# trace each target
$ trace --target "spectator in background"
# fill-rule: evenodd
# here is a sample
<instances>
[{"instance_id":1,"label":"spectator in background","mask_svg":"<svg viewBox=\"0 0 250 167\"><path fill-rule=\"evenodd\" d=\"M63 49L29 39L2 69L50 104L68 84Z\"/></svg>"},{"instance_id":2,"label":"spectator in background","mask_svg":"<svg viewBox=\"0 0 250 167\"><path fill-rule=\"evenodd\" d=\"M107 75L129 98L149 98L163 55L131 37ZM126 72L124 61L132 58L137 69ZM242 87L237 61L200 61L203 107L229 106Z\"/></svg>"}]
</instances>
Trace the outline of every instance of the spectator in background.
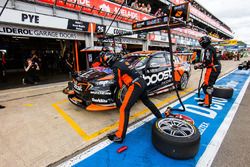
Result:
<instances>
[{"instance_id":1,"label":"spectator in background","mask_svg":"<svg viewBox=\"0 0 250 167\"><path fill-rule=\"evenodd\" d=\"M151 5L149 4L147 4L147 9L146 13L150 14L151 12Z\"/></svg>"},{"instance_id":2,"label":"spectator in background","mask_svg":"<svg viewBox=\"0 0 250 167\"><path fill-rule=\"evenodd\" d=\"M158 17L162 16L162 9L160 7L154 15L154 16Z\"/></svg>"},{"instance_id":3,"label":"spectator in background","mask_svg":"<svg viewBox=\"0 0 250 167\"><path fill-rule=\"evenodd\" d=\"M138 9L138 0L136 0L131 4L131 8Z\"/></svg>"},{"instance_id":4,"label":"spectator in background","mask_svg":"<svg viewBox=\"0 0 250 167\"><path fill-rule=\"evenodd\" d=\"M147 8L143 2L141 6L141 11L147 13Z\"/></svg>"},{"instance_id":5,"label":"spectator in background","mask_svg":"<svg viewBox=\"0 0 250 167\"><path fill-rule=\"evenodd\" d=\"M138 3L138 7L137 10L141 10L141 3Z\"/></svg>"},{"instance_id":6,"label":"spectator in background","mask_svg":"<svg viewBox=\"0 0 250 167\"><path fill-rule=\"evenodd\" d=\"M123 55L125 55L129 53L127 49L127 45L126 44L122 44L122 48L121 53Z\"/></svg>"}]
</instances>

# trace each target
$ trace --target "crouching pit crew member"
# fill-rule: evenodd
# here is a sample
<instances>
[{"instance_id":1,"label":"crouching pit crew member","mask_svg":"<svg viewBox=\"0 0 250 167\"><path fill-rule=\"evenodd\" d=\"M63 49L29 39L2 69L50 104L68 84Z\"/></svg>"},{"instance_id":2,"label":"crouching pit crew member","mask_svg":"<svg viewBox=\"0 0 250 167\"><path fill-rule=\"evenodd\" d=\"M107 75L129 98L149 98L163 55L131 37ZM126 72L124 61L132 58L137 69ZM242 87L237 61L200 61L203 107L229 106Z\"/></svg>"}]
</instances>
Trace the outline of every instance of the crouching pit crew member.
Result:
<instances>
[{"instance_id":1,"label":"crouching pit crew member","mask_svg":"<svg viewBox=\"0 0 250 167\"><path fill-rule=\"evenodd\" d=\"M203 61L201 65L201 68L206 68L206 71L203 84L202 87L205 94L205 99L198 99L198 104L209 108L212 102L213 85L214 85L221 71L221 64L216 54L216 50L211 44L211 40L209 37L205 36L204 36L199 39L199 42L202 48L205 49L204 53L204 57Z\"/></svg>"},{"instance_id":2,"label":"crouching pit crew member","mask_svg":"<svg viewBox=\"0 0 250 167\"><path fill-rule=\"evenodd\" d=\"M103 57L106 53L111 52L109 48L107 47L103 47L101 52L98 57L96 57L92 65L92 67L98 67L103 66Z\"/></svg>"},{"instance_id":3,"label":"crouching pit crew member","mask_svg":"<svg viewBox=\"0 0 250 167\"><path fill-rule=\"evenodd\" d=\"M145 81L135 69L127 61L122 59L118 61L115 55L111 53L107 53L103 58L104 62L105 62L106 66L111 67L114 73L115 81L117 85L118 88L122 88L123 83L124 84L126 85L128 89L119 110L120 112L119 125L118 130L114 133L112 133L107 136L110 140L118 143L122 143L126 135L126 133L128 125L130 110L134 104L135 104L138 99L141 99L144 105L148 107L154 115L158 118L162 118L162 116L160 112L156 106L151 102L147 95L146 90L146 83Z\"/></svg>"}]
</instances>

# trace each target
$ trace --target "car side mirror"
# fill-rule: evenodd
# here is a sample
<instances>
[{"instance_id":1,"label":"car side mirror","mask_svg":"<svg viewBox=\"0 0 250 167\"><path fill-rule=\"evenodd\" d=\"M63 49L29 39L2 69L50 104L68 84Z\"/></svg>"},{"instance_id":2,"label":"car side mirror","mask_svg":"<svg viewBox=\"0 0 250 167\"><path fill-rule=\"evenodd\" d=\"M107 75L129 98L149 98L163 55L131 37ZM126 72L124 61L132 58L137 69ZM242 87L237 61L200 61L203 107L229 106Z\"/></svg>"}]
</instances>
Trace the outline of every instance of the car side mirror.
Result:
<instances>
[{"instance_id":1,"label":"car side mirror","mask_svg":"<svg viewBox=\"0 0 250 167\"><path fill-rule=\"evenodd\" d=\"M150 64L149 69L155 69L160 68L160 64L155 63L151 63L153 64Z\"/></svg>"}]
</instances>

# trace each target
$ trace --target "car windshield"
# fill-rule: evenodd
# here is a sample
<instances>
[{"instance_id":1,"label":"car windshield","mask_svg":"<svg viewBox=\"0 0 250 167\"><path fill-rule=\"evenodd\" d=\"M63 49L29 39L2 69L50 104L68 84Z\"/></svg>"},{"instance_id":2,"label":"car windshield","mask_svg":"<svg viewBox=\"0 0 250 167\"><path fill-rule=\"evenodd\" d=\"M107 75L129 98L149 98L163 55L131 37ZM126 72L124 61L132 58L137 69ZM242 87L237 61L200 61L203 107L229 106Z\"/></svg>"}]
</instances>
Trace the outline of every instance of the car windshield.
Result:
<instances>
[{"instance_id":1,"label":"car windshield","mask_svg":"<svg viewBox=\"0 0 250 167\"><path fill-rule=\"evenodd\" d=\"M134 54L130 55L127 57L125 59L136 68L144 67L145 66L148 59L148 55L146 54Z\"/></svg>"}]
</instances>

